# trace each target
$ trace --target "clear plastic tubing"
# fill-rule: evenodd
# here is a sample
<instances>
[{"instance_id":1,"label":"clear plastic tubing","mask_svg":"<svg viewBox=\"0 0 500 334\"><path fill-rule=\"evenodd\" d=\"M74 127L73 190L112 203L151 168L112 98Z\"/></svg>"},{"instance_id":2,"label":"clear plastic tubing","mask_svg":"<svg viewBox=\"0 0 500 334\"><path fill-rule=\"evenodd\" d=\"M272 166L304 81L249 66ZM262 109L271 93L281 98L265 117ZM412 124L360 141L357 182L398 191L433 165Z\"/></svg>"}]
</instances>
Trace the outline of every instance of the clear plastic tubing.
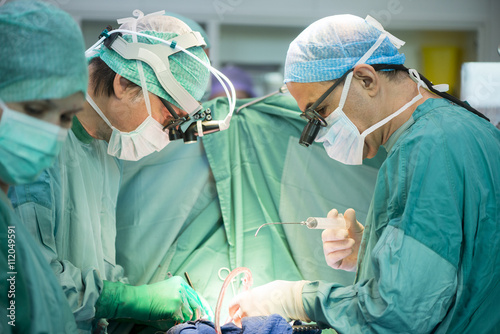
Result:
<instances>
[{"instance_id":1,"label":"clear plastic tubing","mask_svg":"<svg viewBox=\"0 0 500 334\"><path fill-rule=\"evenodd\" d=\"M217 334L222 334L220 326L220 313L226 289L235 277L240 274L244 273L245 275L243 279L242 279L244 290L245 291L249 290L253 283L252 275L250 269L243 267L238 267L231 271L224 281L218 298L215 313L215 329Z\"/></svg>"}]
</instances>

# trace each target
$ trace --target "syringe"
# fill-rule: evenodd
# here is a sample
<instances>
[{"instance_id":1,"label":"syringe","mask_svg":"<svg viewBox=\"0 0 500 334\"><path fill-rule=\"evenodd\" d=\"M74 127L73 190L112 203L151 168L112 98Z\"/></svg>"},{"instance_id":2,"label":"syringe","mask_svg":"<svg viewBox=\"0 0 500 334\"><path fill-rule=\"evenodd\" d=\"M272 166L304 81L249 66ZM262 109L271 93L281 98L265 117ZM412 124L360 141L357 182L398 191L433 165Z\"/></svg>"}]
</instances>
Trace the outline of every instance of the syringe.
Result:
<instances>
[{"instance_id":1,"label":"syringe","mask_svg":"<svg viewBox=\"0 0 500 334\"><path fill-rule=\"evenodd\" d=\"M298 224L307 226L310 229L328 229L337 228L342 229L340 228L346 229L346 224L344 218L342 214L338 214L337 218L310 217L304 221L300 222L280 222L266 223L260 226L254 235L256 236L262 227L266 225L277 224Z\"/></svg>"}]
</instances>

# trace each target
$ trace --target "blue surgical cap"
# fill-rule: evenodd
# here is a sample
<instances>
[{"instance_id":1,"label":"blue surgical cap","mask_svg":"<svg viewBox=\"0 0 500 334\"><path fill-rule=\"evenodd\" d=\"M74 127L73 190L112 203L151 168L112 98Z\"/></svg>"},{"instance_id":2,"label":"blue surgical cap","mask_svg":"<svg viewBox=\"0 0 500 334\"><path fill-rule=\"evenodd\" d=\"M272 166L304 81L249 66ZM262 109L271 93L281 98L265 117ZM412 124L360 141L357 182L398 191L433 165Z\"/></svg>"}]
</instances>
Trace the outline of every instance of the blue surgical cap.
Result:
<instances>
[{"instance_id":1,"label":"blue surgical cap","mask_svg":"<svg viewBox=\"0 0 500 334\"><path fill-rule=\"evenodd\" d=\"M83 39L80 29L71 16L58 8L40 1L28 0L10 2L0 7L0 98L6 102L15 102L35 100L64 98L78 92L86 93L88 79L87 63L84 55L85 51Z\"/></svg>"},{"instance_id":2,"label":"blue surgical cap","mask_svg":"<svg viewBox=\"0 0 500 334\"><path fill-rule=\"evenodd\" d=\"M336 15L323 18L311 24L292 41L288 49L285 66L284 82L299 82L303 83L327 81L337 79L354 66L359 59L373 46L382 32L364 19L353 15ZM404 54L400 54L389 38L386 38L365 63L370 64L403 64L405 60Z\"/></svg>"}]
</instances>

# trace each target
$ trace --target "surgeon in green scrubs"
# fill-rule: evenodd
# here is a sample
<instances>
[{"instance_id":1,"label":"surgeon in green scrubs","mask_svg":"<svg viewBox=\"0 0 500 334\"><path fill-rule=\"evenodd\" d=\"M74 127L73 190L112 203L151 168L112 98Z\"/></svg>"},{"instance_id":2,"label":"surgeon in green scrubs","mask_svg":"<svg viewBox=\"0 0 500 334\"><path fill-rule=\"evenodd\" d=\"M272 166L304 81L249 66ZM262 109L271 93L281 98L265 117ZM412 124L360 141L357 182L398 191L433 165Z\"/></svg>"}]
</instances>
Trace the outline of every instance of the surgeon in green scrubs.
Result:
<instances>
[{"instance_id":1,"label":"surgeon in green scrubs","mask_svg":"<svg viewBox=\"0 0 500 334\"><path fill-rule=\"evenodd\" d=\"M55 164L41 174L34 183L10 188L9 195L16 212L39 243L39 248L49 262L61 285L75 317L79 332L89 333L106 329L120 333L126 332L117 328L134 322L166 330L176 322L193 320L211 312L197 294L182 277L174 277L151 284L133 286L129 284L123 268L117 263L115 254L116 222L116 205L121 176L121 160L138 160L169 145L168 131L162 129L174 119L168 107L182 117L188 114L181 107L187 100L197 102L204 93L209 77L209 70L202 64L183 52L173 52L171 47L153 39L126 33L119 44L133 50L136 46L148 55L159 56L165 61L157 66L170 69L169 84L174 85L181 96L172 97L148 64L135 59L124 58L114 49L102 44L88 51L89 87L83 109L75 118L71 129ZM208 60L202 46L205 42L180 20L157 13L147 15L137 12L138 17L121 20L123 29L136 31L164 40L177 39L179 44L207 64ZM141 252L140 248L129 248L130 252ZM144 240L142 247L148 247L148 241ZM136 213L141 210L141 206L135 206ZM151 201L156 197L150 193ZM170 56L162 57L172 51Z\"/></svg>"},{"instance_id":2,"label":"surgeon in green scrubs","mask_svg":"<svg viewBox=\"0 0 500 334\"><path fill-rule=\"evenodd\" d=\"M0 274L0 333L77 333L77 327L72 313L59 282L30 232L15 213L6 194L10 186L24 185L35 180L42 170L51 166L56 158L67 135L73 116L82 108L87 85L87 69L84 53L83 38L77 24L68 14L53 6L37 1L16 1L0 6L0 79Z\"/></svg>"},{"instance_id":3,"label":"surgeon in green scrubs","mask_svg":"<svg viewBox=\"0 0 500 334\"><path fill-rule=\"evenodd\" d=\"M379 171L370 209L364 225L356 221L355 210L345 211L347 225L344 229L324 231L322 237L326 261L331 267L357 271L352 286L322 281L275 281L237 296L231 303L230 312L238 322L241 317L277 313L287 318L314 321L324 327L330 327L341 333L489 333L499 332L498 302L500 295L500 238L500 132L471 107L444 93L446 87L433 85L416 71L402 66L406 57L397 50L404 42L387 32L371 16L364 19L349 14L323 18L306 28L291 44L287 54L285 70L285 82L310 125L303 137L304 146L314 140L322 143L329 157L348 165L358 165L366 157L371 158L380 150L386 150L388 155ZM314 134L315 124L321 129ZM328 216L338 215L333 209Z\"/></svg>"}]
</instances>

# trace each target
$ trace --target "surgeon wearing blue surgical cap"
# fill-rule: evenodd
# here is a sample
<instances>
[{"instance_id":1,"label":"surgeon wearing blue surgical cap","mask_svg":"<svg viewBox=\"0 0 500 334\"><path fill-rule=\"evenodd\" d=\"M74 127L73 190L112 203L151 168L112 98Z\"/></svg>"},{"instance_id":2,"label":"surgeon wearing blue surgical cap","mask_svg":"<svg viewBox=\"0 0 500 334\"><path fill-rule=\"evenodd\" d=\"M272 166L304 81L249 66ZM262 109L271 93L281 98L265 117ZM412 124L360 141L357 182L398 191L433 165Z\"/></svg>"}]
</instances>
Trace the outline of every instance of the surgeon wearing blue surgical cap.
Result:
<instances>
[{"instance_id":1,"label":"surgeon wearing blue surgical cap","mask_svg":"<svg viewBox=\"0 0 500 334\"><path fill-rule=\"evenodd\" d=\"M500 297L500 174L500 131L469 106L445 93L446 87L433 85L415 70L404 67L405 57L397 49L405 43L386 31L371 16L364 19L350 15L335 15L318 20L305 29L290 45L286 58L285 83L309 123L302 144L308 146L314 141L322 143L329 157L348 165L360 165L365 158L372 158L380 149L387 150L387 158L379 170L374 193L367 218L363 224L357 221L354 209L344 212L346 228L324 230L322 238L326 262L333 268L357 272L354 284L345 286L334 282L316 281L275 281L238 295L231 303L230 313L238 323L241 317L277 313L286 318L317 322L322 328L330 327L341 333L499 333L498 301ZM334 217L339 214L334 208L327 216Z\"/></svg>"}]
</instances>

